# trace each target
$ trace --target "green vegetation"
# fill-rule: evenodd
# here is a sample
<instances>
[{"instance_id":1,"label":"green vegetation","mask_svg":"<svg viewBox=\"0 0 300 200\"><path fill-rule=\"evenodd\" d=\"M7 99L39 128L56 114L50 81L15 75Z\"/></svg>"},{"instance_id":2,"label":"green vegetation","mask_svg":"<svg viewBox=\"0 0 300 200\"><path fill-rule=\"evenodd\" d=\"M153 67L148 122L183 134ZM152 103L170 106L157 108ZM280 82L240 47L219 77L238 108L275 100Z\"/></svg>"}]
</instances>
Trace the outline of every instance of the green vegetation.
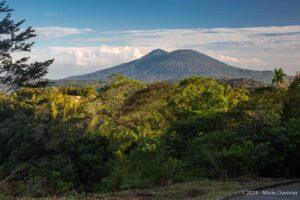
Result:
<instances>
[{"instance_id":1,"label":"green vegetation","mask_svg":"<svg viewBox=\"0 0 300 200\"><path fill-rule=\"evenodd\" d=\"M32 44L25 41L35 36L31 27L20 33L19 27L23 22L15 23L10 16L11 9L2 2L0 6L0 12L8 14L0 23L0 33L9 37L0 41L0 81L12 92L0 94L0 198L21 197L29 198L88 193L101 193L140 188L152 188L180 182L208 179L217 179L226 180L241 177L275 177L300 178L300 75L296 76L288 88L280 87L285 75L282 70L275 70L274 81L278 87L268 86L248 90L241 87L232 87L225 83L219 83L214 78L191 77L175 82L156 82L149 84L127 78L117 74L111 75L106 83L95 82L92 86L77 87L75 82L74 86L40 87L46 84L33 84L45 74L52 60L41 63L27 64L28 58L24 58L14 63L10 53L17 51L29 51ZM195 182L199 187L185 189L185 185L181 183L181 194L173 190L178 186L173 185L170 194L158 193L157 199L164 199L164 195L189 197L198 196L215 199L215 195L243 188L235 183L218 184L209 182ZM214 189L221 193L211 193ZM181 50L174 53L181 55ZM195 55L194 51L188 54Z\"/></svg>"},{"instance_id":2,"label":"green vegetation","mask_svg":"<svg viewBox=\"0 0 300 200\"><path fill-rule=\"evenodd\" d=\"M0 95L0 180L2 196L24 196L36 197L67 194L71 192L94 192L98 193L136 188L146 188L166 185L178 182L205 179L230 179L244 176L257 177L274 177L299 178L300 156L300 122L299 113L300 105L298 100L300 76L296 77L288 89L273 87L264 87L249 91L242 88L234 89L211 78L193 77L174 83L158 82L147 84L128 79L120 75L114 75L98 92L92 87L70 87L20 88L15 93Z\"/></svg>"},{"instance_id":3,"label":"green vegetation","mask_svg":"<svg viewBox=\"0 0 300 200\"><path fill-rule=\"evenodd\" d=\"M274 83L278 86L276 87L280 87L284 82L284 79L287 75L283 72L282 68L277 69L276 67L274 71L275 73L274 78L272 80L273 85Z\"/></svg>"}]
</instances>

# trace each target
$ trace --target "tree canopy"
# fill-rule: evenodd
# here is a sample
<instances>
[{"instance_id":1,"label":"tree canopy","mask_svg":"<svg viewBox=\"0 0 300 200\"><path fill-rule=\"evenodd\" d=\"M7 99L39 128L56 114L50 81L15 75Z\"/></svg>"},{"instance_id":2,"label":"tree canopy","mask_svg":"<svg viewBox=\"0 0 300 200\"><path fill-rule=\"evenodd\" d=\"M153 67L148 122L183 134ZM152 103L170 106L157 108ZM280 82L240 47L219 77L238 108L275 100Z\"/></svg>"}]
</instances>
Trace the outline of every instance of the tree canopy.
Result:
<instances>
[{"instance_id":1,"label":"tree canopy","mask_svg":"<svg viewBox=\"0 0 300 200\"><path fill-rule=\"evenodd\" d=\"M129 79L120 75L115 75L98 91L91 87L18 88L15 93L0 95L0 175L3 185L1 192L5 194L37 196L63 194L69 191L103 192L133 188L158 186L174 182L205 178L216 179L227 179L242 176L292 177L296 178L300 176L297 170L300 166L298 162L289 163L292 158L299 160L300 137L299 116L297 111L299 77L295 78L288 90L275 87L265 87L248 90L241 88L232 89L229 85L217 83L213 78L193 77L176 82L159 82L148 84ZM275 165L281 167L271 168Z\"/></svg>"},{"instance_id":2,"label":"tree canopy","mask_svg":"<svg viewBox=\"0 0 300 200\"><path fill-rule=\"evenodd\" d=\"M275 72L274 78L272 79L272 83L277 85L277 87L281 87L282 85L283 83L284 85L284 78L287 76L284 72L282 68L275 68L274 72Z\"/></svg>"}]
</instances>

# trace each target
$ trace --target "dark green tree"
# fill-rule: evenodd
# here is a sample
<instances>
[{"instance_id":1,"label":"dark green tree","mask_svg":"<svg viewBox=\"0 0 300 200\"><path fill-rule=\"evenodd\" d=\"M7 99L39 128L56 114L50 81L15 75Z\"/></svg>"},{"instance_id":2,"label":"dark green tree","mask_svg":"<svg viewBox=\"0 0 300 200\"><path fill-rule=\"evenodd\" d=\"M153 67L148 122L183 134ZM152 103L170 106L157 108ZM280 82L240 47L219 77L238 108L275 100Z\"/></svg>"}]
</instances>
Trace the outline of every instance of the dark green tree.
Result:
<instances>
[{"instance_id":1,"label":"dark green tree","mask_svg":"<svg viewBox=\"0 0 300 200\"><path fill-rule=\"evenodd\" d=\"M276 67L274 71L275 73L274 77L272 81L273 85L274 83L278 86L276 87L281 87L284 82L284 77L286 77L287 76L282 69L282 68L277 69Z\"/></svg>"},{"instance_id":2,"label":"dark green tree","mask_svg":"<svg viewBox=\"0 0 300 200\"><path fill-rule=\"evenodd\" d=\"M35 31L30 27L25 29L20 27L24 24L25 20L15 22L11 16L12 9L8 6L7 6L5 1L0 1L0 14L4 15L3 19L0 22L0 84L4 84L6 87L2 91L9 91L23 86L30 85L35 82L41 78L47 73L49 65L53 63L54 60L48 60L44 62L40 62L28 63L30 57L24 57L17 59L13 59L13 54L16 53L26 52L30 52L32 47L34 43L28 41L36 36Z\"/></svg>"},{"instance_id":3,"label":"dark green tree","mask_svg":"<svg viewBox=\"0 0 300 200\"><path fill-rule=\"evenodd\" d=\"M300 74L297 74L294 79L292 83L291 83L287 92L287 98L284 107L284 115L285 119L295 118L299 118L300 116Z\"/></svg>"}]
</instances>

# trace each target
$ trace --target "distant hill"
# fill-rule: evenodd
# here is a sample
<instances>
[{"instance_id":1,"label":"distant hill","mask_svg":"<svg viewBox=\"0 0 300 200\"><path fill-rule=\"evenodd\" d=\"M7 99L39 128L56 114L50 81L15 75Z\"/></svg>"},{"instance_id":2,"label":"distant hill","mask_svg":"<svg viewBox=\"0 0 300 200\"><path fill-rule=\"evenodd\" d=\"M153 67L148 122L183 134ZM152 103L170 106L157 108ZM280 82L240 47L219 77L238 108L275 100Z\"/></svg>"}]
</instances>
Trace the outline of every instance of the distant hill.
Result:
<instances>
[{"instance_id":1,"label":"distant hill","mask_svg":"<svg viewBox=\"0 0 300 200\"><path fill-rule=\"evenodd\" d=\"M186 49L167 52L161 49L157 49L139 59L110 68L83 75L69 77L67 80L93 80L104 81L112 74L116 73L124 75L128 77L146 82L150 82L162 80L174 80L195 75L213 77L220 79L236 79L241 78L252 79L258 81L270 83L274 74L272 71L258 71L242 69L228 65L206 55L193 50L186 50Z\"/></svg>"}]
</instances>

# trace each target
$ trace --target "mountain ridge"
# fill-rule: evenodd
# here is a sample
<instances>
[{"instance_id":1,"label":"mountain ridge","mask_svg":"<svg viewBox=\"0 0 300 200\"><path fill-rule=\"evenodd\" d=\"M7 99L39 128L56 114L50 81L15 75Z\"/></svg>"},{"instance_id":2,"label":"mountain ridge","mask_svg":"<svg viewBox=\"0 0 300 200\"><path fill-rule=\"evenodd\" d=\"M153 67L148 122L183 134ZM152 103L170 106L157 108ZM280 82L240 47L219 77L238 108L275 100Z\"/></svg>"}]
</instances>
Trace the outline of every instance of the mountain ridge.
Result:
<instances>
[{"instance_id":1,"label":"mountain ridge","mask_svg":"<svg viewBox=\"0 0 300 200\"><path fill-rule=\"evenodd\" d=\"M270 83L275 73L271 71L258 71L240 68L232 66L194 50L190 49L180 49L170 52L165 51L161 49L156 49L138 59L109 68L97 71L92 73L68 77L66 80L96 80L104 81L112 74L116 73L124 75L128 77L147 82L167 80L184 78L190 76L205 76L217 78L227 78L231 79L240 78L245 78Z\"/></svg>"}]
</instances>

